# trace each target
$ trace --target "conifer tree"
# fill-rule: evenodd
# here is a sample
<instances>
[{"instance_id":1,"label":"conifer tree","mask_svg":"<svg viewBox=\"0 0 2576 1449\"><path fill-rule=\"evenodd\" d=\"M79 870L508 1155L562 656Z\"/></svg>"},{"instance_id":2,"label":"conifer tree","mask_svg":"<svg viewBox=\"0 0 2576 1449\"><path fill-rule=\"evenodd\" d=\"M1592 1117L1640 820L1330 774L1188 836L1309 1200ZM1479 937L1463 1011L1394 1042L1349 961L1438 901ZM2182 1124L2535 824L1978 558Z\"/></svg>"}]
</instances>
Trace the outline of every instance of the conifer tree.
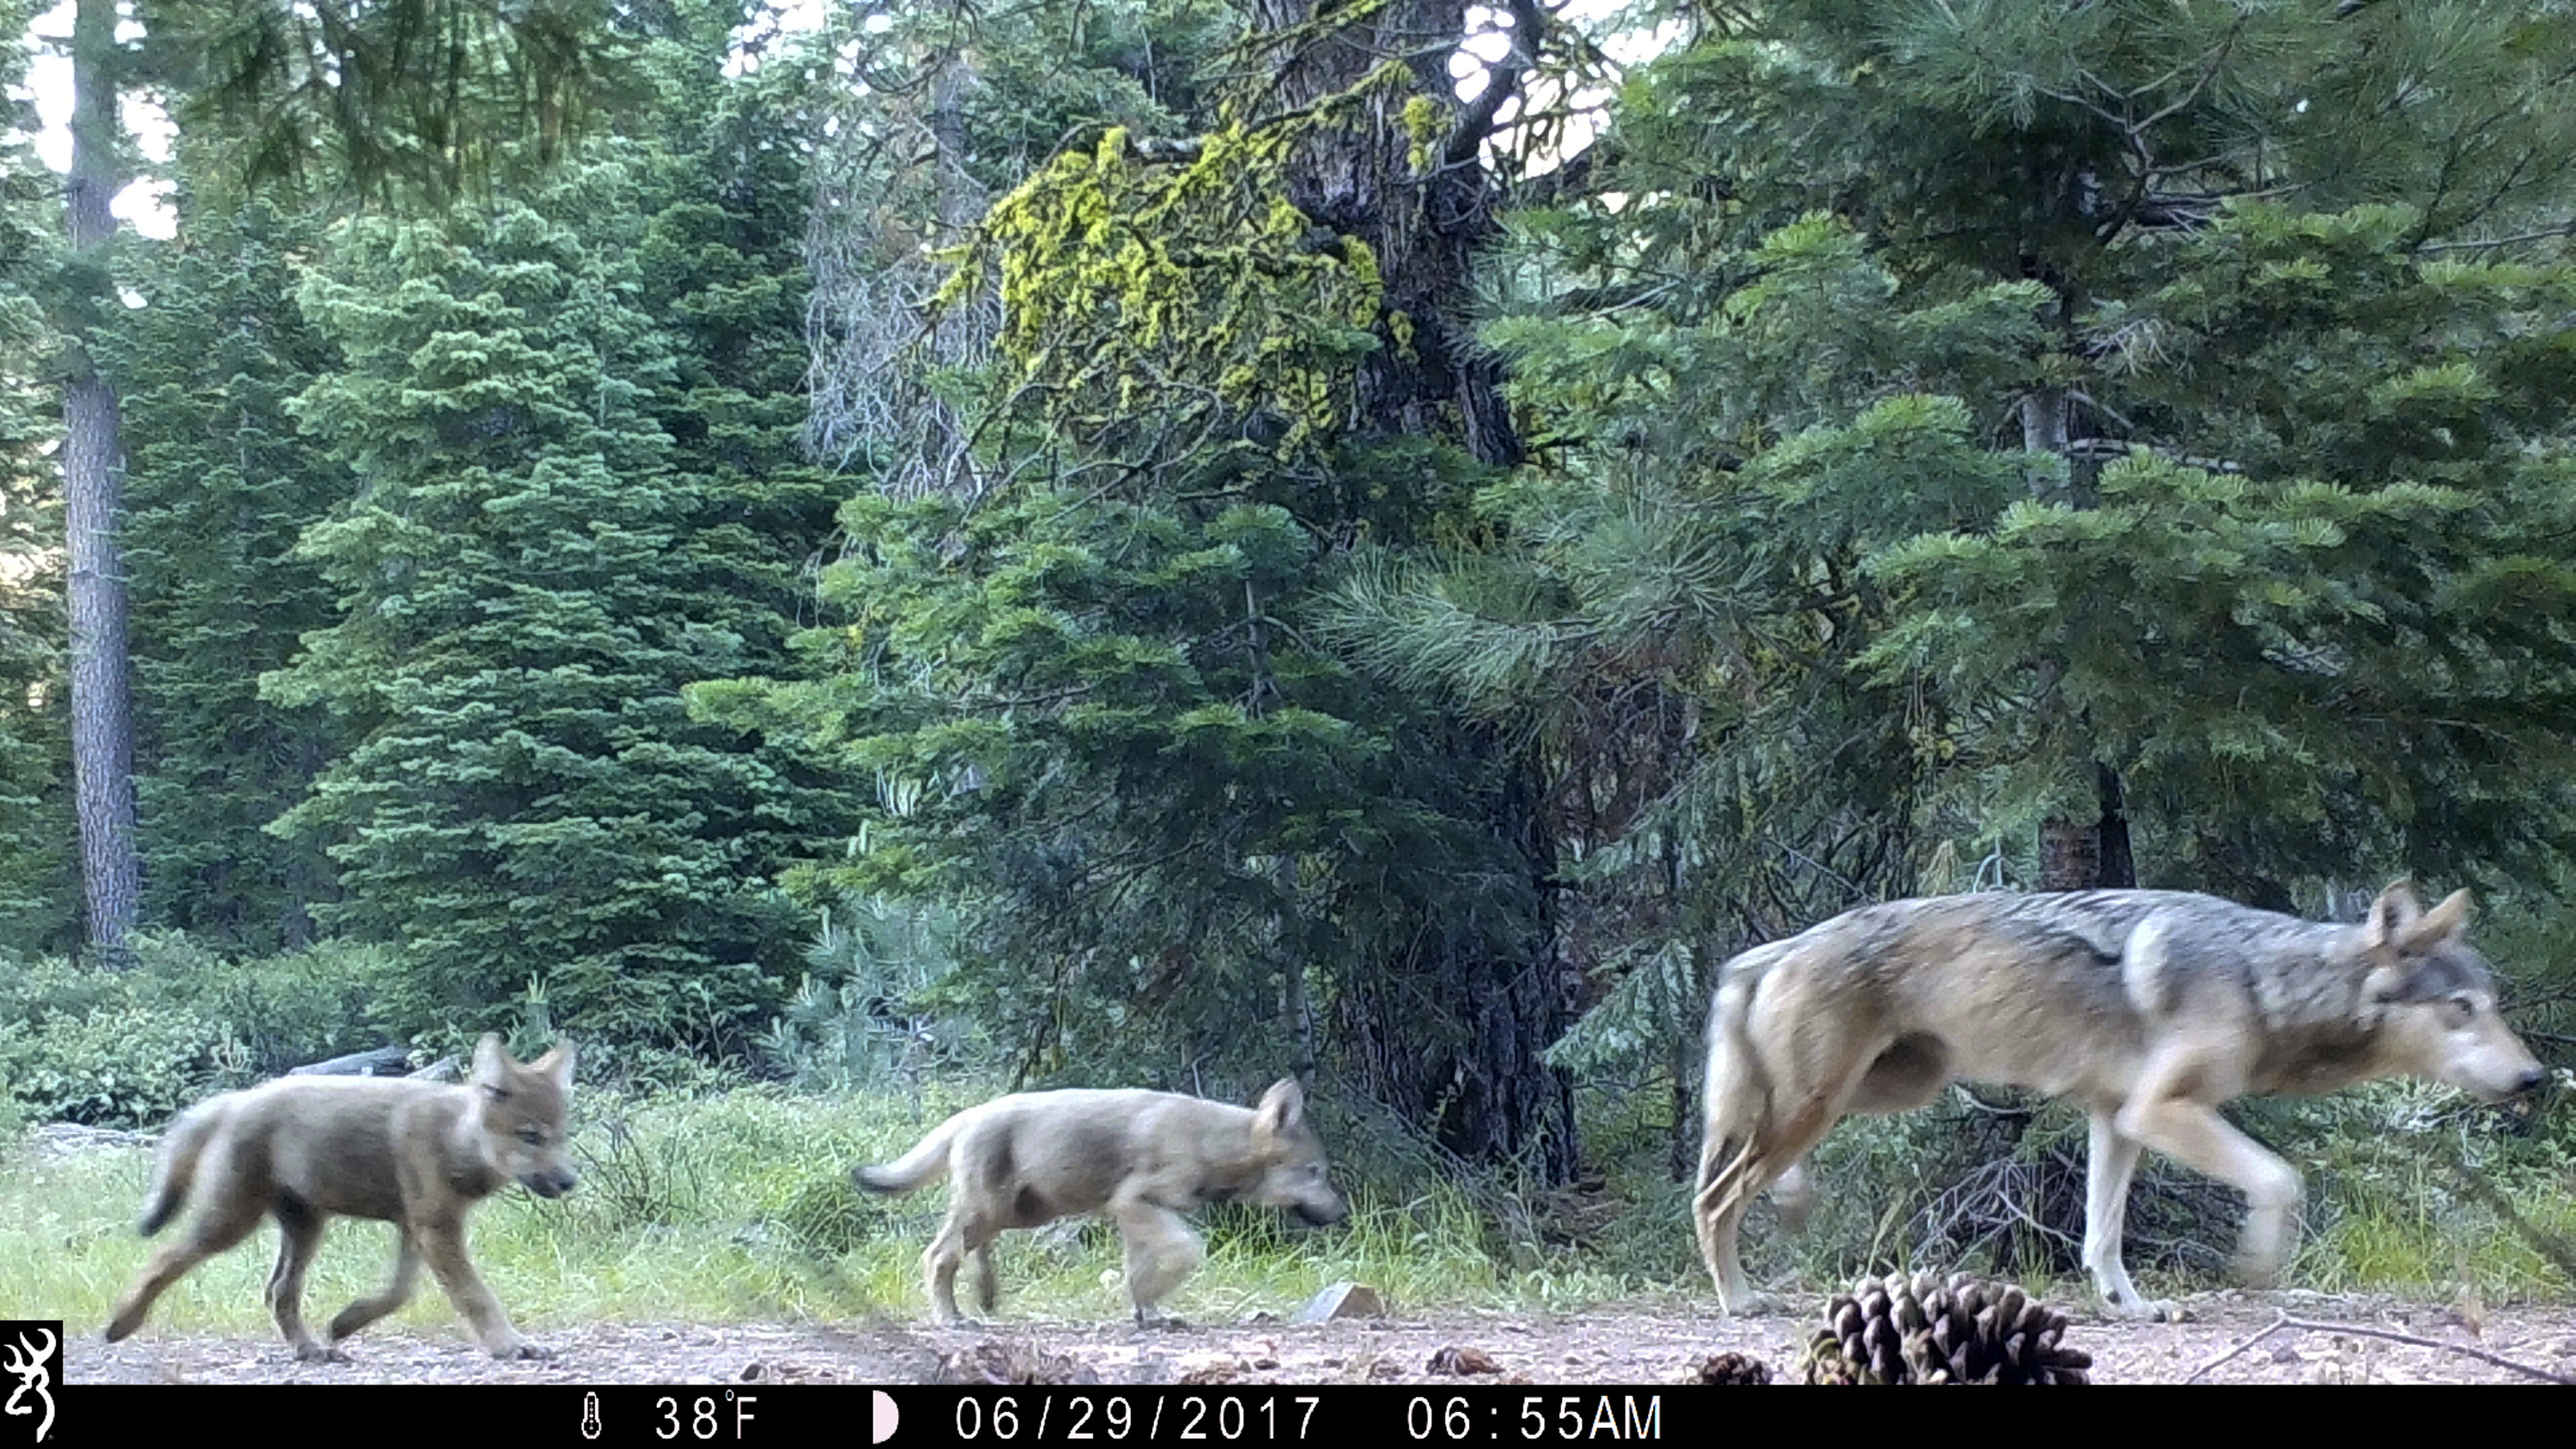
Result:
<instances>
[{"instance_id":1,"label":"conifer tree","mask_svg":"<svg viewBox=\"0 0 2576 1449\"><path fill-rule=\"evenodd\" d=\"M60 416L50 396L62 344L48 315L59 264L57 181L32 152L38 127L31 98L12 101L13 134L0 148L0 951L66 951L77 945L80 916L77 833L71 806L64 566L60 474L49 454L60 445ZM0 81L17 94L24 81L23 51L0 57ZM0 26L23 35L30 17L28 4L0 4Z\"/></svg>"},{"instance_id":2,"label":"conifer tree","mask_svg":"<svg viewBox=\"0 0 2576 1449\"><path fill-rule=\"evenodd\" d=\"M336 896L330 863L307 841L278 838L264 828L295 803L338 746L324 711L286 708L259 697L259 675L288 665L306 632L332 623L334 598L313 559L293 557L297 536L353 492L348 471L299 430L288 403L338 358L295 304L302 266L321 241L320 223L258 200L225 210L186 190L175 199L185 224L177 244L144 250L135 284L149 297L102 350L123 394L129 466L125 544L132 579L138 731L138 814L143 833L146 918L249 953L305 944L313 935L312 907Z\"/></svg>"},{"instance_id":3,"label":"conifer tree","mask_svg":"<svg viewBox=\"0 0 2576 1449\"><path fill-rule=\"evenodd\" d=\"M2576 670L2566 606L2563 251L2575 130L2551 96L2576 58L2576 25L2523 7L2127 4L1866 7L1793 1L1703 13L1695 35L1628 77L1601 148L1552 206L1519 214L1487 336L1511 354L1538 461L1482 500L1509 542L1360 579L1343 630L1388 675L1432 682L1555 741L1559 786L1592 820L1584 870L1611 992L1559 1055L1592 1064L1659 1056L1686 1095L1687 1026L1715 959L1872 897L1971 886L2119 883L2134 878L2315 910L2326 886L2406 870L2530 869L2568 844L2563 689Z\"/></svg>"},{"instance_id":4,"label":"conifer tree","mask_svg":"<svg viewBox=\"0 0 2576 1449\"><path fill-rule=\"evenodd\" d=\"M679 691L690 680L741 672L747 648L730 600L709 592L723 538L694 527L708 509L709 480L674 469L672 441L648 410L675 372L667 340L638 306L642 206L633 168L605 154L582 165L532 203L506 202L437 223L365 219L348 225L302 293L306 309L346 361L307 389L295 409L356 480L358 494L300 545L337 590L340 619L262 686L280 704L331 709L353 742L280 827L327 844L347 896L321 913L331 926L399 944L410 968L395 1014L415 1024L488 1025L535 981L561 1017L606 1040L724 1051L776 998L763 962L780 960L796 923L761 857L769 783L762 760L686 717Z\"/></svg>"},{"instance_id":5,"label":"conifer tree","mask_svg":"<svg viewBox=\"0 0 2576 1449\"><path fill-rule=\"evenodd\" d=\"M1307 636L1309 604L1360 535L1413 541L1445 525L1480 467L1511 460L1519 443L1464 325L1466 262L1484 241L1493 191L1481 152L1545 27L1535 7L1483 102L1460 104L1432 36L1465 37L1466 6L1409 2L1361 9L1268 4L1205 73L1278 79L1189 91L1181 58L1132 44L1157 18L1132 6L1085 12L1042 96L1078 96L1101 71L1143 72L1145 96L1108 82L1071 143L995 202L933 316L999 296L990 368L920 366L909 382L949 408L847 409L845 435L888 487L844 512L854 549L825 579L826 596L857 617L828 640L840 657L806 686L714 701L729 711L771 711L876 772L881 815L840 877L863 888L962 897L976 925L985 1002L1037 1072L1077 1071L1117 1045L1162 1067L1203 1060L1246 1075L1323 1065L1419 1120L1462 1157L1525 1160L1544 1178L1573 1170L1569 1084L1538 1059L1570 1000L1549 912L1550 842L1506 737L1353 675ZM922 83L933 154L963 164L1012 154L951 109L934 65ZM1244 1021L1280 1022L1277 1033L1246 1039Z\"/></svg>"}]
</instances>

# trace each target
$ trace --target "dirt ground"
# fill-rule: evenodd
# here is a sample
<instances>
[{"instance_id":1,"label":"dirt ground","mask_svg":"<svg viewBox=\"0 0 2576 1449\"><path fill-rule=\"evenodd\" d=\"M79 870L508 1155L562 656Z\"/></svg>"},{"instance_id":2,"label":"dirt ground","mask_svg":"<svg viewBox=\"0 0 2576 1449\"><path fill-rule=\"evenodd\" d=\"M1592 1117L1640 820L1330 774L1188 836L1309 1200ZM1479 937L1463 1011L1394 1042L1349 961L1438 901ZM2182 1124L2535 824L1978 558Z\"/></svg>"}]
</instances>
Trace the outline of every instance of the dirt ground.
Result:
<instances>
[{"instance_id":1,"label":"dirt ground","mask_svg":"<svg viewBox=\"0 0 2576 1449\"><path fill-rule=\"evenodd\" d=\"M1441 1313L1301 1325L1259 1323L1141 1332L1129 1326L1000 1321L980 1329L941 1330L885 1322L827 1326L602 1325L535 1335L558 1355L551 1362L502 1364L481 1355L463 1335L369 1334L350 1340L351 1365L299 1365L279 1341L144 1334L113 1347L87 1333L67 1344L65 1383L919 1383L939 1381L943 1361L1035 1364L1105 1384L1205 1383L1264 1384L1461 1382L1430 1371L1432 1355L1448 1346L1479 1349L1502 1371L1463 1381L1545 1384L1687 1383L1707 1356L1732 1349L1767 1362L1779 1383L1796 1383L1799 1351L1823 1304L1819 1298L1797 1316L1734 1320L1608 1309L1559 1316ZM2219 1292L2184 1299L2186 1322L2130 1325L2075 1311L2064 1343L2093 1354L2095 1383L2181 1382L2252 1338L2253 1343L2200 1376L2220 1383L2535 1382L2530 1376L2455 1350L2469 1347L2576 1381L2576 1313L2563 1308L2508 1308L2463 1314L2445 1307L2298 1293ZM2267 1329L2283 1312L2298 1320L2366 1327L2428 1340L2443 1347L2415 1346L2338 1330Z\"/></svg>"}]
</instances>

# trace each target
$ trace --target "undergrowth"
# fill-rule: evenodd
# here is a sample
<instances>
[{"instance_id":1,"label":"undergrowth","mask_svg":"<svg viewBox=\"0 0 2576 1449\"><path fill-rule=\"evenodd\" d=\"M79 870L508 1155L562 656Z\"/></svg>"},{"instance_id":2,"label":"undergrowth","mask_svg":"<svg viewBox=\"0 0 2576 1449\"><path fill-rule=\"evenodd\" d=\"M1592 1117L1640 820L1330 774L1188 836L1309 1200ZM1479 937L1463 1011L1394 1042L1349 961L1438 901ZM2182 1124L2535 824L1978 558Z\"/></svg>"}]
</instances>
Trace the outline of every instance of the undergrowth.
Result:
<instances>
[{"instance_id":1,"label":"undergrowth","mask_svg":"<svg viewBox=\"0 0 2576 1449\"><path fill-rule=\"evenodd\" d=\"M987 1093L934 1081L915 1110L902 1096L798 1093L777 1085L645 1098L593 1090L577 1097L573 1157L581 1187L553 1203L510 1188L470 1220L474 1258L514 1318L530 1331L594 1321L917 1321L925 1314L918 1258L946 1211L945 1188L883 1198L854 1187L850 1167L895 1158L941 1117ZM1466 1308L1567 1311L1615 1304L1706 1311L1711 1305L1688 1229L1688 1187L1670 1179L1658 1123L1602 1115L1589 1125L1597 1175L1552 1189L1439 1164L1407 1133L1318 1097L1316 1111L1353 1212L1333 1229L1304 1229L1273 1212L1223 1205L1198 1214L1210 1256L1164 1306L1210 1324L1289 1312L1330 1282L1368 1283L1401 1311ZM2576 1240L2576 1141L2555 1117L2525 1129L2432 1089L2382 1085L2307 1104L2257 1103L2237 1119L2300 1168L2311 1188L2304 1236L2283 1281L2300 1288L2452 1295L2465 1282L2488 1302L2566 1299L2571 1288L2545 1254L2460 1185L2464 1163L2538 1231ZM1819 1207L1805 1236L1786 1238L1758 1206L1745 1234L1748 1264L1758 1282L1811 1294L1887 1268L1968 1268L2011 1275L2068 1303L2090 1301L2074 1257L2082 1222L2084 1124L2060 1106L1966 1105L1955 1095L1924 1113L1844 1124L1815 1155ZM149 1153L130 1147L53 1155L17 1145L0 1158L0 1270L16 1313L95 1328L154 1247L131 1228L149 1171ZM2150 1293L2219 1286L2243 1211L2237 1196L2149 1156L2131 1203L2130 1266ZM1113 1321L1126 1315L1115 1232L1095 1222L1069 1222L997 1241L1003 1320ZM158 1304L146 1332L271 1335L261 1296L275 1241L272 1229L193 1272ZM309 1277L307 1315L319 1319L380 1284L393 1256L384 1224L338 1222ZM434 1284L424 1283L404 1321L430 1332L463 1332Z\"/></svg>"}]
</instances>

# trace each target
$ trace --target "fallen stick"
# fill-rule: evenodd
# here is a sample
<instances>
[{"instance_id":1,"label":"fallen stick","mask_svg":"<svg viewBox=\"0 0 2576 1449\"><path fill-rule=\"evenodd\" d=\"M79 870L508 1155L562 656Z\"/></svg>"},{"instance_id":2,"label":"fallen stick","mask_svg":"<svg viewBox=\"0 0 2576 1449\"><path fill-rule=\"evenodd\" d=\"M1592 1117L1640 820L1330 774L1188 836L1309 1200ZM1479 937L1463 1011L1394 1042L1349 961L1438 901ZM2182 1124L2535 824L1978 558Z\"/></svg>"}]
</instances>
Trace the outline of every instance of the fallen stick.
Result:
<instances>
[{"instance_id":1,"label":"fallen stick","mask_svg":"<svg viewBox=\"0 0 2576 1449\"><path fill-rule=\"evenodd\" d=\"M2359 1324L2304 1320L2292 1317L2285 1311L2279 1311L2275 1321L2194 1370L2183 1382L2195 1382L2211 1371L2242 1354L2259 1341L2284 1328L2312 1332L2347 1333L2468 1356L2534 1378L2558 1384L2576 1384L2576 1377L2555 1373L2478 1348Z\"/></svg>"},{"instance_id":2,"label":"fallen stick","mask_svg":"<svg viewBox=\"0 0 2576 1449\"><path fill-rule=\"evenodd\" d=\"M2276 1310L2277 1315L2273 1323L2242 1339L2224 1353L2202 1364L2184 1379L2183 1383L2193 1383L2223 1364L2243 1354L2256 1343L2288 1324L2290 1320L2286 1310Z\"/></svg>"}]
</instances>

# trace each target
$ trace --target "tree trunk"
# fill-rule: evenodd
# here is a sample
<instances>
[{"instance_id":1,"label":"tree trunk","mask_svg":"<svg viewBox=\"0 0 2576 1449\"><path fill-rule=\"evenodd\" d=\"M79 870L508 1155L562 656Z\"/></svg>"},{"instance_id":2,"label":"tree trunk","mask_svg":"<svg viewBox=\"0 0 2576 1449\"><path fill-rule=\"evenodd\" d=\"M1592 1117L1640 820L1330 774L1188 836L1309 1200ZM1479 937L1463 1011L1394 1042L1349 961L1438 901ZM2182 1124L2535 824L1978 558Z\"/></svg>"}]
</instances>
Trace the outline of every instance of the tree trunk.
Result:
<instances>
[{"instance_id":1,"label":"tree trunk","mask_svg":"<svg viewBox=\"0 0 2576 1449\"><path fill-rule=\"evenodd\" d=\"M1473 342L1467 308L1475 256L1494 236L1499 187L1479 155L1494 107L1460 105L1446 62L1467 27L1468 0L1391 0L1339 25L1327 0L1255 0L1255 27L1273 37L1267 108L1290 113L1352 89L1387 57L1405 57L1415 76L1410 88L1381 87L1305 140L1290 169L1289 198L1314 223L1363 242L1374 252L1384 287L1379 348L1359 365L1354 433L1363 438L1429 436L1453 439L1481 461L1508 467L1524 455L1501 395L1500 363ZM1542 1056L1570 1024L1574 997L1553 914L1554 843L1533 765L1494 730L1460 725L1452 737L1459 760L1480 762L1489 795L1473 804L1535 902L1527 938L1505 947L1501 931L1435 933L1352 983L1340 1004L1356 1037L1364 1089L1411 1121L1429 1124L1442 1147L1475 1163L1522 1160L1546 1182L1570 1181L1578 1161L1571 1083ZM1451 133L1426 176L1415 167L1403 110L1411 96L1430 97L1450 119ZM1494 85L1516 86L1517 70L1497 73ZM1539 23L1536 7L1521 7L1525 23Z\"/></svg>"},{"instance_id":2,"label":"tree trunk","mask_svg":"<svg viewBox=\"0 0 2576 1449\"><path fill-rule=\"evenodd\" d=\"M1255 26L1282 37L1272 55L1276 77L1267 94L1277 109L1290 112L1352 88L1388 56L1406 56L1416 81L1406 94L1379 87L1360 104L1356 117L1309 138L1292 169L1288 198L1313 222L1365 242L1378 258L1387 316L1377 327L1381 345L1359 367L1359 432L1384 436L1441 436L1457 440L1481 461L1506 466L1519 462L1524 450L1501 396L1499 362L1474 342L1466 310L1475 254L1494 237L1501 188L1478 156L1485 124L1460 107L1446 64L1453 44L1466 34L1467 0L1391 0L1348 25L1319 29L1322 0L1255 0ZM1415 172L1403 113L1409 94L1431 97L1460 125L1426 177ZM1391 319L1400 316L1410 325L1410 338L1399 336Z\"/></svg>"},{"instance_id":3,"label":"tree trunk","mask_svg":"<svg viewBox=\"0 0 2576 1449\"><path fill-rule=\"evenodd\" d=\"M70 694L75 785L89 942L106 966L124 965L127 938L139 916L139 878L132 771L133 731L127 638L128 597L118 542L123 474L118 403L112 387L96 370L83 337L75 337L65 396L64 476L69 573ZM76 259L100 268L116 227L109 207L116 190L116 0L78 0L72 46L73 73L72 158L66 193L68 237Z\"/></svg>"},{"instance_id":4,"label":"tree trunk","mask_svg":"<svg viewBox=\"0 0 2576 1449\"><path fill-rule=\"evenodd\" d=\"M2041 826L2040 889L2053 891L2132 887L2136 879L2118 773L2097 760L2090 762L2095 775L2097 810L2092 816L2051 819ZM2071 450L2070 400L2064 389L2046 388L2024 397L2020 408L2026 450L2067 457ZM2070 459L2068 501L2079 507L2091 507L2093 496L2084 466ZM2071 316L2071 301L2062 310Z\"/></svg>"}]
</instances>

